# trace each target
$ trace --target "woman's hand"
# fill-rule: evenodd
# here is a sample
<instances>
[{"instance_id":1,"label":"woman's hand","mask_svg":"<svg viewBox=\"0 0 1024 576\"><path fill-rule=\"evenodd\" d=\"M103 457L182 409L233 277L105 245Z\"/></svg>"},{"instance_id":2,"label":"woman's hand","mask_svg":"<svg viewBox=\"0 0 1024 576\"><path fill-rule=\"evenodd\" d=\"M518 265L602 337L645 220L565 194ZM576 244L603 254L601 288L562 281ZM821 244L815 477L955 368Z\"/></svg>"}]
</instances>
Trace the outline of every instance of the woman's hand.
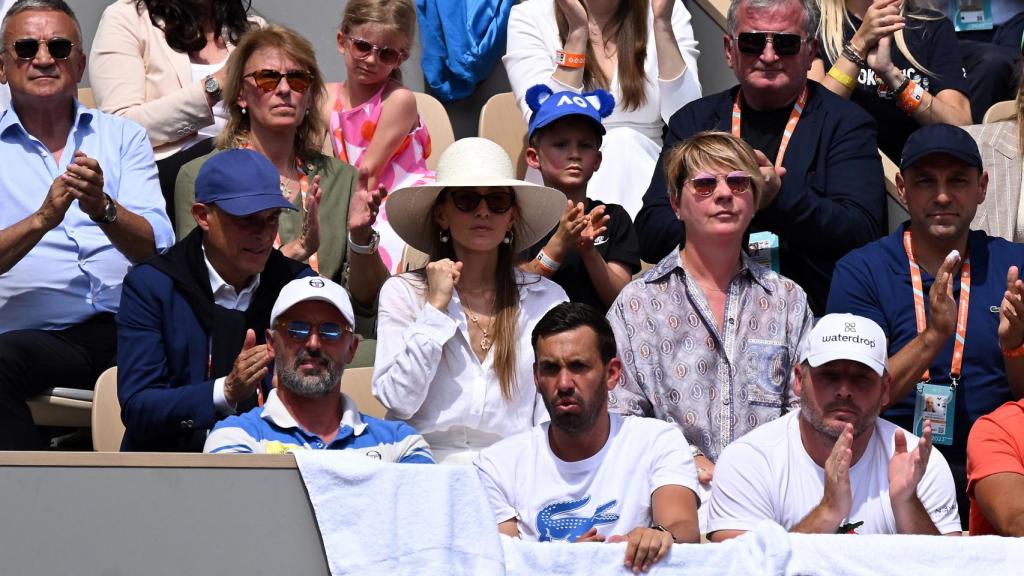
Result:
<instances>
[{"instance_id":1,"label":"woman's hand","mask_svg":"<svg viewBox=\"0 0 1024 576\"><path fill-rule=\"evenodd\" d=\"M427 302L441 312L445 312L449 303L460 276L463 264L462 262L454 262L448 258L428 263L426 267L427 291Z\"/></svg>"},{"instance_id":2,"label":"woman's hand","mask_svg":"<svg viewBox=\"0 0 1024 576\"><path fill-rule=\"evenodd\" d=\"M903 74L893 64L891 57L891 52L892 36L886 36L881 38L873 49L868 51L866 59L869 68L873 70L877 76L884 80L891 90L895 90L903 80Z\"/></svg>"},{"instance_id":3,"label":"woman's hand","mask_svg":"<svg viewBox=\"0 0 1024 576\"><path fill-rule=\"evenodd\" d=\"M569 31L578 30L586 30L588 27L588 17L586 8L582 0L555 0L566 16Z\"/></svg>"},{"instance_id":4,"label":"woman's hand","mask_svg":"<svg viewBox=\"0 0 1024 576\"><path fill-rule=\"evenodd\" d=\"M357 190L352 194L348 211L348 230L353 240L358 244L364 246L368 244L372 233L372 226L375 221L381 205L388 193L387 189L381 185L372 190L367 187L369 175L361 171Z\"/></svg>"},{"instance_id":5,"label":"woman's hand","mask_svg":"<svg viewBox=\"0 0 1024 576\"><path fill-rule=\"evenodd\" d=\"M309 190L303 199L305 212L301 232L298 238L299 247L305 256L301 261L305 261L318 251L320 240L319 215L319 204L321 200L322 192L320 185L320 175L318 174L313 179Z\"/></svg>"},{"instance_id":6,"label":"woman's hand","mask_svg":"<svg viewBox=\"0 0 1024 576\"><path fill-rule=\"evenodd\" d=\"M888 36L905 27L905 19L900 13L903 0L875 0L867 10L860 26L850 41L866 53L871 51L883 37Z\"/></svg>"}]
</instances>

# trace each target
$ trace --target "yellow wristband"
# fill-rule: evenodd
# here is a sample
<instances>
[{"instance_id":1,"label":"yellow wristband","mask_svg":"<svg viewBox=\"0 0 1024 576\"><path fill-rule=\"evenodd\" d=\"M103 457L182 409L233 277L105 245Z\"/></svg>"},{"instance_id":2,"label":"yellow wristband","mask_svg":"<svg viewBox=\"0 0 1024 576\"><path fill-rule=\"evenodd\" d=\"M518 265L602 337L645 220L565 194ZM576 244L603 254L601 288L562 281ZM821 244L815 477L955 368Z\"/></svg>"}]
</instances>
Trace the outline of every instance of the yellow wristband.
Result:
<instances>
[{"instance_id":1,"label":"yellow wristband","mask_svg":"<svg viewBox=\"0 0 1024 576\"><path fill-rule=\"evenodd\" d=\"M834 65L828 70L828 75L837 81L849 90L853 91L856 87L856 83L855 79L845 73L836 66Z\"/></svg>"}]
</instances>

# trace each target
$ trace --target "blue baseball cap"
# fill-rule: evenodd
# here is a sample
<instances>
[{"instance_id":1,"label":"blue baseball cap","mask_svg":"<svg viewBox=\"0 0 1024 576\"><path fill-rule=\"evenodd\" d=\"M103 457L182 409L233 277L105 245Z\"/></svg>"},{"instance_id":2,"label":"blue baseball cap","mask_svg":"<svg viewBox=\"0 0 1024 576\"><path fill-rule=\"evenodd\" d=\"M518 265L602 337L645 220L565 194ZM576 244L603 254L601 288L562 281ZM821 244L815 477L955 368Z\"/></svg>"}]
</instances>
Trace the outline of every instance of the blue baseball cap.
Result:
<instances>
[{"instance_id":1,"label":"blue baseball cap","mask_svg":"<svg viewBox=\"0 0 1024 576\"><path fill-rule=\"evenodd\" d=\"M934 154L949 154L978 169L983 170L982 161L978 147L971 135L960 127L947 124L934 124L920 127L912 133L903 147L900 165L900 169L904 170L926 156Z\"/></svg>"},{"instance_id":2,"label":"blue baseball cap","mask_svg":"<svg viewBox=\"0 0 1024 576\"><path fill-rule=\"evenodd\" d=\"M547 86L542 84L531 87L526 93L526 102L533 112L529 123L528 138L532 138L535 131L567 116L578 115L591 119L595 124L599 134L604 135L606 131L602 123L602 118L608 116L614 110L614 97L606 91L598 89L587 93L578 93L571 91L564 91L555 93Z\"/></svg>"},{"instance_id":3,"label":"blue baseball cap","mask_svg":"<svg viewBox=\"0 0 1024 576\"><path fill-rule=\"evenodd\" d=\"M213 155L202 166L196 179L195 188L195 202L207 204L213 203L226 212L234 216L247 216L268 209L276 208L296 210L294 206L283 197L280 186L280 175L271 162L261 153L247 149L230 149Z\"/></svg>"}]
</instances>

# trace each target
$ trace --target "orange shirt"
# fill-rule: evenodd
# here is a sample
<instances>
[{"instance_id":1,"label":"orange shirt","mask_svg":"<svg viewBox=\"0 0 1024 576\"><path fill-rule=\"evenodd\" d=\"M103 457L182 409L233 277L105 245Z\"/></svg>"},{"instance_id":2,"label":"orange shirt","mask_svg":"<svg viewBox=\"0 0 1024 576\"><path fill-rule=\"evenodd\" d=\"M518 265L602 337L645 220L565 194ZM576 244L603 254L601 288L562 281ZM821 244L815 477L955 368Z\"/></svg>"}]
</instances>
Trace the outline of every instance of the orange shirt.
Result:
<instances>
[{"instance_id":1,"label":"orange shirt","mask_svg":"<svg viewBox=\"0 0 1024 576\"><path fill-rule=\"evenodd\" d=\"M971 502L969 528L971 536L997 534L995 529L984 516L975 499L974 487L977 482L993 474L1008 472L1024 475L1024 400L1014 402L1008 402L977 421L970 432L967 449L968 494Z\"/></svg>"}]
</instances>

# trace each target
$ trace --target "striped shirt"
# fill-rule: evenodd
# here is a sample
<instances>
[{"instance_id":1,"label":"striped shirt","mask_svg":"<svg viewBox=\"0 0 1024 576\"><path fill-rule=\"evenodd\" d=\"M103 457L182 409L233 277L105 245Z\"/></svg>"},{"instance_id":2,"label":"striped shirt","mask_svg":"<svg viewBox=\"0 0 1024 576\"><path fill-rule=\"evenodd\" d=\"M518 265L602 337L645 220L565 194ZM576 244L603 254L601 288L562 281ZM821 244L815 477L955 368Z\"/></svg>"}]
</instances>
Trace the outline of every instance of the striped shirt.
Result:
<instances>
[{"instance_id":1,"label":"striped shirt","mask_svg":"<svg viewBox=\"0 0 1024 576\"><path fill-rule=\"evenodd\" d=\"M319 437L306 431L298 424L278 397L276 390L271 390L265 405L236 416L232 416L218 423L208 437L203 450L208 453L245 453L282 454L305 450L356 450L372 458L387 462L410 463L433 463L433 458L428 445L421 435L404 422L383 420L359 413L356 404L350 397L343 395L343 407L339 429L333 441L326 443Z\"/></svg>"}]
</instances>

